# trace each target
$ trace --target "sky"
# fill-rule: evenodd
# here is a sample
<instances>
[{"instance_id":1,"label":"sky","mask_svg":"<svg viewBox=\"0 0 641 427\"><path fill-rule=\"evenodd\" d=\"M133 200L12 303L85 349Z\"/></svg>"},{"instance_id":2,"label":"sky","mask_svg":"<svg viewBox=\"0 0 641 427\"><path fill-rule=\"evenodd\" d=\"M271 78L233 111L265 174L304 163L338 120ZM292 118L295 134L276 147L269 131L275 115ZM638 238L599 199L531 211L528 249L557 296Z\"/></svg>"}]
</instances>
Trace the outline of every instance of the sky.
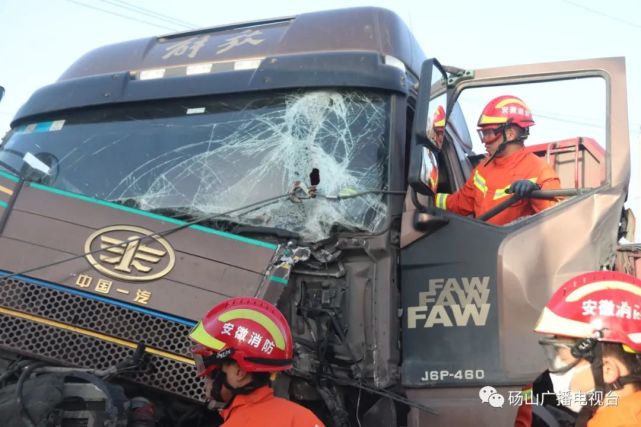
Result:
<instances>
[{"instance_id":1,"label":"sky","mask_svg":"<svg viewBox=\"0 0 641 427\"><path fill-rule=\"evenodd\" d=\"M228 2L207 0L0 0L0 84L6 88L5 98L0 102L0 136L7 130L11 119L17 110L37 88L52 83L80 56L96 47L127 40L259 19L294 15L319 10L359 6L377 6L393 10L408 24L428 57L437 57L441 63L469 69L508 65L603 57L626 56L632 173L629 206L634 210L640 224L636 240L641 242L641 149L641 50L637 47L641 36L641 2L634 0L540 0L536 2L512 0L461 0L454 2L427 0L326 0L322 2L305 0L236 1Z\"/></svg>"}]
</instances>

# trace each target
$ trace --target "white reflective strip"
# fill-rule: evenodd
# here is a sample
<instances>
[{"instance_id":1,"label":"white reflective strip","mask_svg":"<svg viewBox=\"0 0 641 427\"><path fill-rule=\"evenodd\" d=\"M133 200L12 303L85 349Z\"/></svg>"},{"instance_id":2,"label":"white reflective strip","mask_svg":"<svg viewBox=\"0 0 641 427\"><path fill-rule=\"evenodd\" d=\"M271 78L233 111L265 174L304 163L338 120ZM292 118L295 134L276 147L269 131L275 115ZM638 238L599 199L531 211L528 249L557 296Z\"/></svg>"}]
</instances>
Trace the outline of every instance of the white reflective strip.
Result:
<instances>
[{"instance_id":1,"label":"white reflective strip","mask_svg":"<svg viewBox=\"0 0 641 427\"><path fill-rule=\"evenodd\" d=\"M155 69L145 70L141 71L139 76L140 80L144 80L161 78L164 77L165 71L167 71L163 68L164 69Z\"/></svg>"},{"instance_id":2,"label":"white reflective strip","mask_svg":"<svg viewBox=\"0 0 641 427\"><path fill-rule=\"evenodd\" d=\"M57 131L62 129L64 125L65 121L66 120L56 120L58 121L53 121L49 129L51 131Z\"/></svg>"},{"instance_id":3,"label":"white reflective strip","mask_svg":"<svg viewBox=\"0 0 641 427\"><path fill-rule=\"evenodd\" d=\"M593 336L596 329L594 325L588 323L577 321L562 317L556 314L551 310L545 306L534 329L535 332L540 333L554 335L562 335L570 337L584 338Z\"/></svg>"},{"instance_id":4,"label":"white reflective strip","mask_svg":"<svg viewBox=\"0 0 641 427\"><path fill-rule=\"evenodd\" d=\"M261 63L262 59L250 59L248 60L239 60L234 62L234 70L242 70L255 69L259 67Z\"/></svg>"},{"instance_id":5,"label":"white reflective strip","mask_svg":"<svg viewBox=\"0 0 641 427\"><path fill-rule=\"evenodd\" d=\"M197 108L189 108L186 112L187 115L196 114L201 114L205 112L205 107L201 107Z\"/></svg>"},{"instance_id":6,"label":"white reflective strip","mask_svg":"<svg viewBox=\"0 0 641 427\"><path fill-rule=\"evenodd\" d=\"M212 67L212 63L203 63L201 64L194 64L187 66L186 70L186 74L189 75L201 74L208 73L210 72Z\"/></svg>"},{"instance_id":7,"label":"white reflective strip","mask_svg":"<svg viewBox=\"0 0 641 427\"><path fill-rule=\"evenodd\" d=\"M390 55L385 55L384 59L384 63L387 65L400 69L404 74L406 71L406 67L404 63L400 60Z\"/></svg>"}]
</instances>

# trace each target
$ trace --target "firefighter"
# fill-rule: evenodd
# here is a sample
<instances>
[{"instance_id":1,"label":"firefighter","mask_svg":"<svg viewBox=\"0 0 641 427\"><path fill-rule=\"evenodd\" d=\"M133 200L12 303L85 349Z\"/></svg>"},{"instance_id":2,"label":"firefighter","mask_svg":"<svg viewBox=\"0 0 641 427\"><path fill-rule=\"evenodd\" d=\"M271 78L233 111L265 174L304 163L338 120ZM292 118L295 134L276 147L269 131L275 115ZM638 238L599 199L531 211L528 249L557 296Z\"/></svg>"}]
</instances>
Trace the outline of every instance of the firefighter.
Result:
<instances>
[{"instance_id":1,"label":"firefighter","mask_svg":"<svg viewBox=\"0 0 641 427\"><path fill-rule=\"evenodd\" d=\"M641 426L641 280L620 272L598 271L580 275L567 282L556 291L544 309L535 328L535 332L548 335L539 341L546 351L550 366L549 375L558 404L567 406L577 414L576 425L592 427L624 427Z\"/></svg>"},{"instance_id":2,"label":"firefighter","mask_svg":"<svg viewBox=\"0 0 641 427\"><path fill-rule=\"evenodd\" d=\"M560 188L560 181L554 170L542 159L524 149L524 143L529 134L529 128L535 124L529 108L520 98L510 95L504 95L491 100L484 108L478 122L478 133L487 151L487 157L473 170L464 186L454 194L437 193L436 198L436 206L462 215L471 215L478 217L516 193L521 199L487 221L492 224L503 225L522 217L534 214L555 205L556 200L534 199L527 198L535 189L551 190Z\"/></svg>"},{"instance_id":3,"label":"firefighter","mask_svg":"<svg viewBox=\"0 0 641 427\"><path fill-rule=\"evenodd\" d=\"M442 148L444 138L445 124L446 123L445 110L442 105L439 105L436 110L433 116L431 129L428 136L439 147L437 148Z\"/></svg>"},{"instance_id":4,"label":"firefighter","mask_svg":"<svg viewBox=\"0 0 641 427\"><path fill-rule=\"evenodd\" d=\"M271 378L277 372L292 368L293 344L291 332L286 320L277 308L263 300L249 297L239 297L227 300L213 307L192 330L189 337L197 344L191 349L199 377L204 377L208 397L223 404L220 414L224 420L222 426L226 427L245 426L261 426L324 427L323 423L308 409L290 401L274 396L271 386Z\"/></svg>"}]
</instances>

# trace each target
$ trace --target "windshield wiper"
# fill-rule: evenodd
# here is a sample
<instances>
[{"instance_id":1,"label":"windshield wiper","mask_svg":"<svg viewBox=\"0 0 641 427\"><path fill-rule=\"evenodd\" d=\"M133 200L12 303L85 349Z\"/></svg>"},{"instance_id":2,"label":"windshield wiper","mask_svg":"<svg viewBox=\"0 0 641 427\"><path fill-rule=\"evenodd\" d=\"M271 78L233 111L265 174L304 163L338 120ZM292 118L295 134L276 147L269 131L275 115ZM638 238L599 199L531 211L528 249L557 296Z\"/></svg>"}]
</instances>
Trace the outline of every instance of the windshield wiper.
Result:
<instances>
[{"instance_id":1,"label":"windshield wiper","mask_svg":"<svg viewBox=\"0 0 641 427\"><path fill-rule=\"evenodd\" d=\"M270 235L285 239L293 239L300 240L300 234L284 229L276 227L262 226L248 224L241 222L234 218L230 217L219 217L215 219L207 221L201 225L206 225L232 233L242 235L246 234L265 235Z\"/></svg>"},{"instance_id":2,"label":"windshield wiper","mask_svg":"<svg viewBox=\"0 0 641 427\"><path fill-rule=\"evenodd\" d=\"M208 215L204 212L197 209L185 207L160 207L162 208L143 209L147 212L160 215L190 222L198 219L199 218L206 218Z\"/></svg>"},{"instance_id":3,"label":"windshield wiper","mask_svg":"<svg viewBox=\"0 0 641 427\"><path fill-rule=\"evenodd\" d=\"M12 166L5 162L1 160L0 161L0 167L1 167L6 170L12 174L17 176L20 177L21 173Z\"/></svg>"},{"instance_id":4,"label":"windshield wiper","mask_svg":"<svg viewBox=\"0 0 641 427\"><path fill-rule=\"evenodd\" d=\"M360 233L366 232L371 234L371 231L361 227L349 224L346 224L337 222L333 222L330 227L330 232L333 233L345 232Z\"/></svg>"},{"instance_id":5,"label":"windshield wiper","mask_svg":"<svg viewBox=\"0 0 641 427\"><path fill-rule=\"evenodd\" d=\"M241 235L246 234L271 235L284 239L289 239L300 240L300 235L297 233L288 230L275 227L256 226L243 224L240 224L231 230L232 233Z\"/></svg>"}]
</instances>

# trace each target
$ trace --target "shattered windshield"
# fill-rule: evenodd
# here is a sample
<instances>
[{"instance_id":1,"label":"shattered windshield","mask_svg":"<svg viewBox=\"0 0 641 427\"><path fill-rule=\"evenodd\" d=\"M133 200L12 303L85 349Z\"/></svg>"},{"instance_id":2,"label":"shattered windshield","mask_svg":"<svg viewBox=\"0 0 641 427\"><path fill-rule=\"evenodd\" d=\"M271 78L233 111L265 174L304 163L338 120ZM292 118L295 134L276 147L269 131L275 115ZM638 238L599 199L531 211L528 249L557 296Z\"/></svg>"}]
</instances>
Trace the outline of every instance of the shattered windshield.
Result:
<instances>
[{"instance_id":1,"label":"shattered windshield","mask_svg":"<svg viewBox=\"0 0 641 427\"><path fill-rule=\"evenodd\" d=\"M156 102L103 107L68 113L35 123L22 124L13 130L0 151L0 166L24 175L24 162L41 171L39 182L61 189L150 211L178 211L195 215L221 214L288 192L295 181L309 182L309 174L315 167L319 172L318 194L333 195L386 189L388 156L387 132L388 97L372 92L357 90L315 90ZM289 230L308 240L319 240L339 230L377 231L384 225L387 209L381 194L369 194L339 201L318 198L296 203L288 198L269 204L235 212L226 216L232 223Z\"/></svg>"}]
</instances>

